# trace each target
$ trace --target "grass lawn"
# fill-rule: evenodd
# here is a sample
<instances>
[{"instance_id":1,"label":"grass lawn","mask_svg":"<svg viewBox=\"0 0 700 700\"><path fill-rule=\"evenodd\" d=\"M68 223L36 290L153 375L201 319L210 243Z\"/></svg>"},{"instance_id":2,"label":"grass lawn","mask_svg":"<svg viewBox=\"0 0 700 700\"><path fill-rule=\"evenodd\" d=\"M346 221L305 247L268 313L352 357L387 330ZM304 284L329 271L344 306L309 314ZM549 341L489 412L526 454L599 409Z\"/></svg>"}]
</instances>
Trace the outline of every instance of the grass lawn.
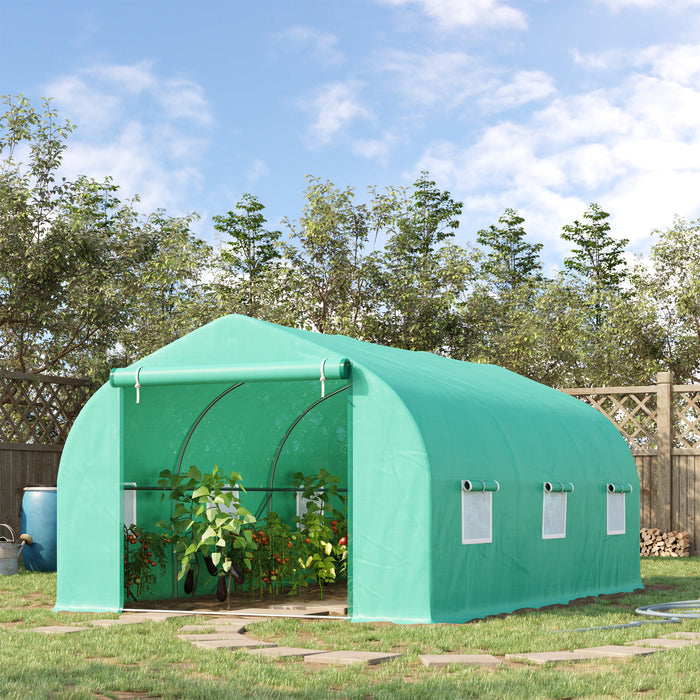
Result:
<instances>
[{"instance_id":1,"label":"grass lawn","mask_svg":"<svg viewBox=\"0 0 700 700\"><path fill-rule=\"evenodd\" d=\"M642 559L643 593L589 599L571 605L526 612L459 625L401 625L339 621L265 620L249 626L250 635L282 645L332 650L369 650L401 652L402 658L381 665L309 669L299 659L275 660L227 650L199 649L177 638L178 627L195 622L195 618L94 629L73 634L52 636L23 631L34 626L77 624L108 615L52 612L56 585L55 574L26 573L0 578L0 698L189 698L434 698L669 698L700 697L700 646L660 652L644 658L590 661L574 665L541 667L507 663L495 670L453 666L443 669L428 669L417 658L424 653L490 653L498 656L514 652L564 650L628 642L678 631L700 632L700 620L686 620L679 624L646 624L634 629L565 632L577 628L619 624L642 618L633 612L640 605L700 598L700 559Z\"/></svg>"}]
</instances>

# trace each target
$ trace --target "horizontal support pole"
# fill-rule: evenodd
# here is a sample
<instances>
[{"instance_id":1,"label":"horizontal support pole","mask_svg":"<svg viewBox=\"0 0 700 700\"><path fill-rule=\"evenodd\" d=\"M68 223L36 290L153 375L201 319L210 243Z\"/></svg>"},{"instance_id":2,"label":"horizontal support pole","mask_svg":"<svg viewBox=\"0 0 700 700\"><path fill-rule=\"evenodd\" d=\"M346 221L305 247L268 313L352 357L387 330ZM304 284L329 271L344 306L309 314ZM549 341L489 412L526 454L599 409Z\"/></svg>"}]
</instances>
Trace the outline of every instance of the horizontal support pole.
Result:
<instances>
[{"instance_id":1,"label":"horizontal support pole","mask_svg":"<svg viewBox=\"0 0 700 700\"><path fill-rule=\"evenodd\" d=\"M224 492L244 490L246 492L287 492L304 493L304 488L284 487L235 487L233 488L225 487L218 490ZM172 488L156 486L135 486L132 484L123 484L123 490L128 491L172 491ZM339 493L348 493L348 488L339 488L335 490Z\"/></svg>"},{"instance_id":2,"label":"horizontal support pole","mask_svg":"<svg viewBox=\"0 0 700 700\"><path fill-rule=\"evenodd\" d=\"M110 384L115 387L157 386L235 382L317 380L323 378L328 380L349 378L352 363L346 358L329 358L321 362L297 362L235 365L203 367L134 367L113 369L110 374Z\"/></svg>"}]
</instances>

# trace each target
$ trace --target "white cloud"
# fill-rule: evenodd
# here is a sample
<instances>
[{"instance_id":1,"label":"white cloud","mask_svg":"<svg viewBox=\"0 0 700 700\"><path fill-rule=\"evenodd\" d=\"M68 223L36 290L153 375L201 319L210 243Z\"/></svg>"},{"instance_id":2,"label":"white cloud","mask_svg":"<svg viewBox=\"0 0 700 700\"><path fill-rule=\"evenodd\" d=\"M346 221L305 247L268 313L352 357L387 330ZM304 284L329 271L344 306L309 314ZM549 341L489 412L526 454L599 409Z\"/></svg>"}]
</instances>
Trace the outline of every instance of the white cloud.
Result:
<instances>
[{"instance_id":1,"label":"white cloud","mask_svg":"<svg viewBox=\"0 0 700 700\"><path fill-rule=\"evenodd\" d=\"M481 109L491 112L512 109L530 102L544 99L554 94L556 90L552 77L540 70L510 72L486 64L481 60L463 52L433 52L421 54L395 50L383 54L378 59L379 69L393 77L392 87L398 91L405 100L425 108L438 108L442 110L451 110L466 104L477 104Z\"/></svg>"},{"instance_id":2,"label":"white cloud","mask_svg":"<svg viewBox=\"0 0 700 700\"><path fill-rule=\"evenodd\" d=\"M138 193L141 199L140 209L147 212L160 207L184 214L183 203L193 191L201 191L203 179L198 167L207 144L204 128L213 122L208 102L201 87L192 81L179 77L161 77L150 63L143 62L131 65L100 65L88 67L73 75L62 76L47 86L47 93L55 97L55 104L60 113L78 125L78 129L72 136L64 156L62 170L66 177L73 178L83 174L99 180L110 175L120 188L122 198L127 199Z\"/></svg>"},{"instance_id":3,"label":"white cloud","mask_svg":"<svg viewBox=\"0 0 700 700\"><path fill-rule=\"evenodd\" d=\"M181 79L166 80L161 89L157 91L157 99L166 110L167 116L171 118L183 119L210 125L212 119L202 87L192 81Z\"/></svg>"},{"instance_id":4,"label":"white cloud","mask_svg":"<svg viewBox=\"0 0 700 700\"><path fill-rule=\"evenodd\" d=\"M327 85L320 89L316 96L306 104L307 109L315 114L315 118L308 130L308 142L312 145L328 145L343 130L357 119L369 119L373 116L370 111L361 104L358 94L362 86L359 82L351 81L346 83L338 82Z\"/></svg>"},{"instance_id":5,"label":"white cloud","mask_svg":"<svg viewBox=\"0 0 700 700\"><path fill-rule=\"evenodd\" d=\"M249 181L254 182L268 175L270 171L266 163L261 158L256 158L251 164L246 175L246 179Z\"/></svg>"},{"instance_id":6,"label":"white cloud","mask_svg":"<svg viewBox=\"0 0 700 700\"><path fill-rule=\"evenodd\" d=\"M305 56L320 64L327 65L336 65L344 61L344 57L337 47L338 41L337 36L329 32L320 31L308 26L298 25L272 35L275 46L276 52L281 53L294 52Z\"/></svg>"},{"instance_id":7,"label":"white cloud","mask_svg":"<svg viewBox=\"0 0 700 700\"><path fill-rule=\"evenodd\" d=\"M101 125L110 124L119 117L121 111L122 99L117 95L104 91L98 90L87 82L85 78L74 75L61 77L48 86L48 92L62 108L62 112L73 115L75 119L79 119L81 128L90 128L94 125Z\"/></svg>"},{"instance_id":8,"label":"white cloud","mask_svg":"<svg viewBox=\"0 0 700 700\"><path fill-rule=\"evenodd\" d=\"M523 122L501 121L484 130L476 142L469 144L435 142L426 149L415 169L427 169L464 200L469 214L496 218L507 205L525 214L528 231L537 231L556 248L562 225L581 215L590 201L596 201L613 215L614 233L638 246L646 241L652 228L669 226L675 213L692 218L700 215L700 81L692 82L700 67L691 46L679 47L659 47L626 58L641 67L613 86L567 96L557 94L545 107L533 112ZM484 194L497 188L497 194Z\"/></svg>"},{"instance_id":9,"label":"white cloud","mask_svg":"<svg viewBox=\"0 0 700 700\"><path fill-rule=\"evenodd\" d=\"M436 105L450 109L460 104L467 98L484 93L490 88L496 89L500 86L495 81L495 70L483 66L480 62L463 52L433 52L421 54L395 50L383 54L379 59L380 70L395 76L395 86L406 99L424 106Z\"/></svg>"},{"instance_id":10,"label":"white cloud","mask_svg":"<svg viewBox=\"0 0 700 700\"><path fill-rule=\"evenodd\" d=\"M506 27L514 29L525 29L527 25L527 17L523 12L496 0L379 0L387 4L397 5L418 5L425 13L443 27L448 28L475 27L479 26L490 27Z\"/></svg>"},{"instance_id":11,"label":"white cloud","mask_svg":"<svg viewBox=\"0 0 700 700\"><path fill-rule=\"evenodd\" d=\"M484 96L480 101L483 106L494 109L508 109L520 106L532 101L541 100L552 95L556 92L553 79L545 73L538 71L518 71L508 83L502 85L489 94Z\"/></svg>"},{"instance_id":12,"label":"white cloud","mask_svg":"<svg viewBox=\"0 0 700 700\"><path fill-rule=\"evenodd\" d=\"M361 139L354 142L352 146L352 151L368 160L373 160L383 165L388 163L392 145L400 139L392 132L385 132L380 138L374 139Z\"/></svg>"},{"instance_id":13,"label":"white cloud","mask_svg":"<svg viewBox=\"0 0 700 700\"><path fill-rule=\"evenodd\" d=\"M596 3L604 5L613 12L618 12L628 8L632 9L649 10L657 7L667 10L680 10L689 6L700 5L700 0L595 0Z\"/></svg>"},{"instance_id":14,"label":"white cloud","mask_svg":"<svg viewBox=\"0 0 700 700\"><path fill-rule=\"evenodd\" d=\"M130 65L108 64L95 66L85 71L89 75L103 82L112 86L122 92L134 94L139 94L145 91L158 89L158 82L153 72L153 66L151 62L142 62Z\"/></svg>"}]
</instances>

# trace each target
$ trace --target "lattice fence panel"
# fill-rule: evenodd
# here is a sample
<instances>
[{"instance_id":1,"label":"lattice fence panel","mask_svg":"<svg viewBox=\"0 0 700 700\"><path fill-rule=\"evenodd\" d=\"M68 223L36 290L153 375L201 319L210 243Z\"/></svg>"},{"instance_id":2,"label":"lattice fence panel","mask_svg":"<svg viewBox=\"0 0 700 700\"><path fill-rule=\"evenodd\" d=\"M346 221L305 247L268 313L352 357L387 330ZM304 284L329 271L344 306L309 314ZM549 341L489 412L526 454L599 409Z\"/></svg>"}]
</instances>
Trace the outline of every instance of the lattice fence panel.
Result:
<instances>
[{"instance_id":1,"label":"lattice fence panel","mask_svg":"<svg viewBox=\"0 0 700 700\"><path fill-rule=\"evenodd\" d=\"M13 443L33 445L62 445L76 417L92 392L90 384L81 380L15 373L1 373L0 378L0 443Z\"/></svg>"},{"instance_id":2,"label":"lattice fence panel","mask_svg":"<svg viewBox=\"0 0 700 700\"><path fill-rule=\"evenodd\" d=\"M591 405L604 414L614 423L631 448L647 450L657 449L657 396L656 392L630 393L594 393L588 394L575 392L575 396Z\"/></svg>"},{"instance_id":3,"label":"lattice fence panel","mask_svg":"<svg viewBox=\"0 0 700 700\"><path fill-rule=\"evenodd\" d=\"M674 410L674 447L681 448L692 448L700 446L700 391L679 391L675 389L674 394L673 406Z\"/></svg>"}]
</instances>

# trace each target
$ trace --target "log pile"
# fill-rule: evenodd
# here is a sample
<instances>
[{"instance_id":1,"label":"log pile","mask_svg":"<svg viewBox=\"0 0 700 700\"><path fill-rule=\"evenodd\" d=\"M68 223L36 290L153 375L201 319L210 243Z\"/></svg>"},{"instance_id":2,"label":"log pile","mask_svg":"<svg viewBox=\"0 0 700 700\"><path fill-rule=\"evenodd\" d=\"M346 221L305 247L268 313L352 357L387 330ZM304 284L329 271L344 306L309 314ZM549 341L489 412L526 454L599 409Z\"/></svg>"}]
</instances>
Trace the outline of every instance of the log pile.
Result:
<instances>
[{"instance_id":1,"label":"log pile","mask_svg":"<svg viewBox=\"0 0 700 700\"><path fill-rule=\"evenodd\" d=\"M688 557L690 548L689 531L674 531L666 532L656 528L642 528L640 531L640 556L647 556L674 557Z\"/></svg>"}]
</instances>

